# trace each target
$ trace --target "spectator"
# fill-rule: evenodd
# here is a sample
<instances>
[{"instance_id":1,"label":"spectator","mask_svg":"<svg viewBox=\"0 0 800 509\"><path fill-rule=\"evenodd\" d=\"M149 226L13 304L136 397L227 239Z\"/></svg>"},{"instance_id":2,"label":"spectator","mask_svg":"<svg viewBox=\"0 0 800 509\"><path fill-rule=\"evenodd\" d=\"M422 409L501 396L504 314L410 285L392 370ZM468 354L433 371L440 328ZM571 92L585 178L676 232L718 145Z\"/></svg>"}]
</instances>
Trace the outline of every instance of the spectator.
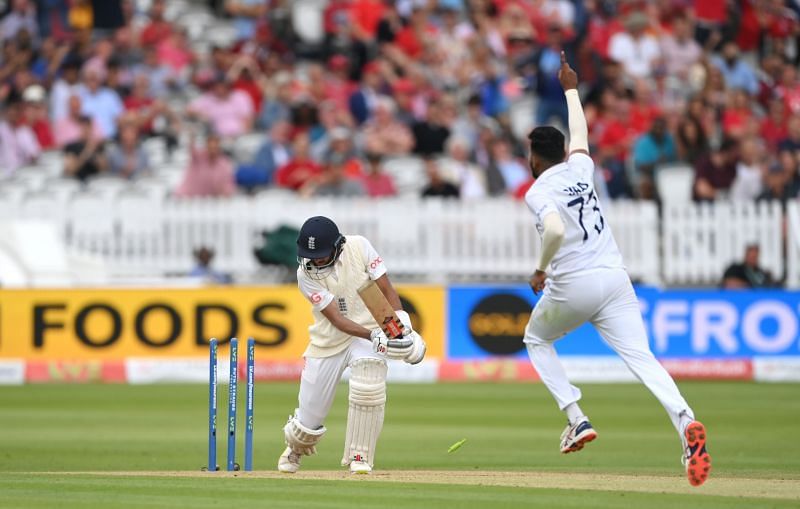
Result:
<instances>
[{"instance_id":1,"label":"spectator","mask_svg":"<svg viewBox=\"0 0 800 509\"><path fill-rule=\"evenodd\" d=\"M800 157L800 115L795 115L790 117L787 123L787 136L777 144L780 150L789 150L793 152L796 157Z\"/></svg>"},{"instance_id":2,"label":"spectator","mask_svg":"<svg viewBox=\"0 0 800 509\"><path fill-rule=\"evenodd\" d=\"M726 108L722 116L722 125L723 135L737 139L744 137L755 121L752 110L751 99L744 90L731 90L728 95L728 99Z\"/></svg>"},{"instance_id":3,"label":"spectator","mask_svg":"<svg viewBox=\"0 0 800 509\"><path fill-rule=\"evenodd\" d=\"M764 190L758 197L759 200L764 200L771 201L776 200L785 205L788 200L798 197L798 189L792 179L792 167L796 167L796 162L794 157L789 151L782 151L780 160L772 164L769 168L764 179Z\"/></svg>"},{"instance_id":4,"label":"spectator","mask_svg":"<svg viewBox=\"0 0 800 509\"><path fill-rule=\"evenodd\" d=\"M7 41L11 39L15 39L20 32L26 32L31 39L36 39L38 36L38 26L36 14L36 7L31 0L11 0L11 11L0 21L0 35L3 41Z\"/></svg>"},{"instance_id":5,"label":"spectator","mask_svg":"<svg viewBox=\"0 0 800 509\"><path fill-rule=\"evenodd\" d=\"M723 47L721 56L712 57L712 63L722 74L726 87L730 89L741 89L754 96L758 91L758 81L753 70L747 62L740 58L739 52L739 48L735 42L726 42Z\"/></svg>"},{"instance_id":6,"label":"spectator","mask_svg":"<svg viewBox=\"0 0 800 509\"><path fill-rule=\"evenodd\" d=\"M324 160L328 160L335 157L340 157L344 162L345 174L349 177L354 178L358 178L362 177L362 164L358 157L352 141L353 133L350 129L342 127L338 127L331 130L329 134L329 145Z\"/></svg>"},{"instance_id":7,"label":"spectator","mask_svg":"<svg viewBox=\"0 0 800 509\"><path fill-rule=\"evenodd\" d=\"M171 69L165 65L159 63L155 49L146 46L143 53L143 61L132 69L134 84L140 76L146 77L149 83L149 88L147 95L154 98L163 98L167 96L176 82Z\"/></svg>"},{"instance_id":8,"label":"spectator","mask_svg":"<svg viewBox=\"0 0 800 509\"><path fill-rule=\"evenodd\" d=\"M369 197L388 197L395 196L397 193L393 178L388 174L383 171L382 160L380 156L372 154L367 154L367 160L366 171L362 181Z\"/></svg>"},{"instance_id":9,"label":"spectator","mask_svg":"<svg viewBox=\"0 0 800 509\"><path fill-rule=\"evenodd\" d=\"M465 139L453 138L448 139L447 150L449 157L435 164L437 173L441 173L444 179L458 186L459 190L459 197L466 199L484 198L487 194L487 190L497 193L505 191L505 185L500 174L495 169L494 164L488 167L489 175L496 177L487 179L487 175L477 166L469 161L469 146ZM431 157L427 157L426 164L430 166Z\"/></svg>"},{"instance_id":10,"label":"spectator","mask_svg":"<svg viewBox=\"0 0 800 509\"><path fill-rule=\"evenodd\" d=\"M363 75L358 89L351 94L348 101L350 110L353 117L359 125L364 123L371 118L373 111L380 102L379 97L380 89L382 82L380 71L380 65L377 61L373 61L364 66Z\"/></svg>"},{"instance_id":11,"label":"spectator","mask_svg":"<svg viewBox=\"0 0 800 509\"><path fill-rule=\"evenodd\" d=\"M55 147L55 141L47 110L45 89L41 85L35 84L27 87L23 93L23 99L25 103L25 121L31 128L35 134L39 145L42 150L48 150Z\"/></svg>"},{"instance_id":12,"label":"spectator","mask_svg":"<svg viewBox=\"0 0 800 509\"><path fill-rule=\"evenodd\" d=\"M624 22L625 30L612 36L609 42L609 54L610 58L621 64L628 75L634 78L647 78L652 74L653 69L661 55L660 47L657 40L646 31L650 20L645 13L640 11L633 11L625 17Z\"/></svg>"},{"instance_id":13,"label":"spectator","mask_svg":"<svg viewBox=\"0 0 800 509\"><path fill-rule=\"evenodd\" d=\"M267 15L269 4L269 0L226 0L225 7L227 13L233 16L237 34L238 41L252 39L256 34L257 23Z\"/></svg>"},{"instance_id":14,"label":"spectator","mask_svg":"<svg viewBox=\"0 0 800 509\"><path fill-rule=\"evenodd\" d=\"M165 66L170 69L173 80L180 82L186 81L189 66L195 61L195 57L188 42L188 38L184 30L174 30L171 35L158 44L156 49L157 61L160 66Z\"/></svg>"},{"instance_id":15,"label":"spectator","mask_svg":"<svg viewBox=\"0 0 800 509\"><path fill-rule=\"evenodd\" d=\"M166 4L166 0L154 0L151 5L148 15L149 21L140 34L140 42L143 47L148 47L152 48L157 46L172 34L172 24L164 18Z\"/></svg>"},{"instance_id":16,"label":"spectator","mask_svg":"<svg viewBox=\"0 0 800 509\"><path fill-rule=\"evenodd\" d=\"M34 163L42 152L34 132L25 122L22 109L21 98L13 93L7 100L4 117L0 125L0 171L8 175L12 175L21 167Z\"/></svg>"},{"instance_id":17,"label":"spectator","mask_svg":"<svg viewBox=\"0 0 800 509\"><path fill-rule=\"evenodd\" d=\"M779 286L774 279L770 272L759 266L760 249L758 244L751 244L746 247L745 256L743 262L731 264L725 271L723 276L722 287L725 289L768 288Z\"/></svg>"},{"instance_id":18,"label":"spectator","mask_svg":"<svg viewBox=\"0 0 800 509\"><path fill-rule=\"evenodd\" d=\"M647 200L655 200L655 176L659 165L676 161L677 155L675 144L672 136L667 129L666 120L662 117L658 117L653 122L649 131L638 138L634 144L633 153L633 162L638 183L638 197Z\"/></svg>"},{"instance_id":19,"label":"spectator","mask_svg":"<svg viewBox=\"0 0 800 509\"><path fill-rule=\"evenodd\" d=\"M412 127L412 131L414 138L414 153L423 156L438 155L443 153L445 144L450 135L450 130L448 126L452 123L447 117L447 113L444 108L452 108L445 104L448 98L443 98L439 100L431 102L428 108L425 120L414 123Z\"/></svg>"},{"instance_id":20,"label":"spectator","mask_svg":"<svg viewBox=\"0 0 800 509\"><path fill-rule=\"evenodd\" d=\"M82 113L88 116L99 125L104 138L113 138L117 131L117 119L124 111L124 106L117 92L103 85L102 80L97 71L91 70L85 73L86 88L81 93Z\"/></svg>"},{"instance_id":21,"label":"spectator","mask_svg":"<svg viewBox=\"0 0 800 509\"><path fill-rule=\"evenodd\" d=\"M354 179L347 176L345 172L345 166L346 160L340 156L335 156L330 159L323 173L308 181L304 187L300 190L300 194L304 196L353 197L359 197L366 196L366 191L364 186L360 180Z\"/></svg>"},{"instance_id":22,"label":"spectator","mask_svg":"<svg viewBox=\"0 0 800 509\"><path fill-rule=\"evenodd\" d=\"M153 99L150 95L150 84L147 75L141 74L135 77L132 89L129 95L124 99L123 103L126 111L124 117L135 123L142 133L152 134L155 120L165 109L164 104Z\"/></svg>"},{"instance_id":23,"label":"spectator","mask_svg":"<svg viewBox=\"0 0 800 509\"><path fill-rule=\"evenodd\" d=\"M261 111L257 120L257 126L260 128L270 130L273 124L279 121L289 121L291 113L289 106L292 102L293 97L291 76L288 72L282 71L273 76L271 83L264 95L264 100Z\"/></svg>"},{"instance_id":24,"label":"spectator","mask_svg":"<svg viewBox=\"0 0 800 509\"><path fill-rule=\"evenodd\" d=\"M445 198L459 198L459 189L452 183L443 179L439 170L438 164L436 160L428 157L425 161L425 168L428 179L428 183L423 189L421 195L424 198L436 197Z\"/></svg>"},{"instance_id":25,"label":"spectator","mask_svg":"<svg viewBox=\"0 0 800 509\"><path fill-rule=\"evenodd\" d=\"M80 82L80 61L73 57L66 59L62 68L60 78L56 80L52 87L50 96L52 121L56 122L67 117L69 112L69 104L70 98L74 95L82 95L85 91L85 85Z\"/></svg>"},{"instance_id":26,"label":"spectator","mask_svg":"<svg viewBox=\"0 0 800 509\"><path fill-rule=\"evenodd\" d=\"M672 33L666 33L661 40L662 55L667 74L678 78L682 80L686 80L692 67L699 62L703 56L702 48L692 37L692 26L690 20L683 16L678 16L672 20Z\"/></svg>"},{"instance_id":27,"label":"spectator","mask_svg":"<svg viewBox=\"0 0 800 509\"><path fill-rule=\"evenodd\" d=\"M69 144L80 140L82 136L82 126L81 119L83 116L81 98L77 95L73 95L69 99L68 113L66 117L56 121L54 124L54 136L56 145L60 148L62 148ZM92 138L99 140L104 139L103 134L99 125L96 121L92 120Z\"/></svg>"},{"instance_id":28,"label":"spectator","mask_svg":"<svg viewBox=\"0 0 800 509\"><path fill-rule=\"evenodd\" d=\"M503 139L498 139L492 147L492 156L493 164L501 176L504 194L514 194L520 185L526 183L530 175L530 170L523 165L518 159L514 158L509 143Z\"/></svg>"},{"instance_id":29,"label":"spectator","mask_svg":"<svg viewBox=\"0 0 800 509\"><path fill-rule=\"evenodd\" d=\"M147 155L141 146L139 130L135 124L127 124L120 127L119 138L119 142L109 147L107 154L109 169L109 173L128 179L139 177L149 171L149 163Z\"/></svg>"},{"instance_id":30,"label":"spectator","mask_svg":"<svg viewBox=\"0 0 800 509\"><path fill-rule=\"evenodd\" d=\"M84 181L90 177L104 172L107 167L107 159L104 151L105 147L102 139L93 136L93 120L87 116L80 116L79 121L81 131L78 140L68 144L64 148L64 175Z\"/></svg>"},{"instance_id":31,"label":"spectator","mask_svg":"<svg viewBox=\"0 0 800 509\"><path fill-rule=\"evenodd\" d=\"M230 84L224 75L220 74L214 80L210 90L191 102L188 108L187 112L194 117L209 123L218 135L225 139L229 139L246 133L251 130L254 119L254 108L252 100L248 94L240 90L233 90Z\"/></svg>"},{"instance_id":32,"label":"spectator","mask_svg":"<svg viewBox=\"0 0 800 509\"><path fill-rule=\"evenodd\" d=\"M677 130L677 147L680 160L693 165L702 157L706 155L710 149L708 141L704 130L701 124L695 118L688 116L680 121Z\"/></svg>"},{"instance_id":33,"label":"spectator","mask_svg":"<svg viewBox=\"0 0 800 509\"><path fill-rule=\"evenodd\" d=\"M764 140L769 150L773 151L777 148L780 141L786 138L788 134L786 109L783 102L779 99L772 99L769 103L767 116L761 121L760 128L760 135Z\"/></svg>"},{"instance_id":34,"label":"spectator","mask_svg":"<svg viewBox=\"0 0 800 509\"><path fill-rule=\"evenodd\" d=\"M301 189L309 180L318 176L323 170L321 166L310 157L309 136L305 133L298 133L292 143L292 158L285 164L276 170L275 177L275 181L276 185L297 191Z\"/></svg>"},{"instance_id":35,"label":"spectator","mask_svg":"<svg viewBox=\"0 0 800 509\"><path fill-rule=\"evenodd\" d=\"M694 189L694 200L716 200L726 197L736 176L736 166L738 159L738 143L731 139L725 139L717 150L713 150L710 154L697 162Z\"/></svg>"},{"instance_id":36,"label":"spectator","mask_svg":"<svg viewBox=\"0 0 800 509\"><path fill-rule=\"evenodd\" d=\"M206 283L213 284L227 285L232 283L231 275L211 269L211 265L216 252L205 246L200 247L192 252L196 262L195 267L189 272L189 277L199 278L203 279Z\"/></svg>"},{"instance_id":37,"label":"spectator","mask_svg":"<svg viewBox=\"0 0 800 509\"><path fill-rule=\"evenodd\" d=\"M394 118L395 108L394 102L390 98L383 96L376 99L375 113L373 118L366 123L363 130L365 151L382 156L393 156L409 154L413 146L414 139L410 129Z\"/></svg>"},{"instance_id":38,"label":"spectator","mask_svg":"<svg viewBox=\"0 0 800 509\"><path fill-rule=\"evenodd\" d=\"M101 39L92 45L93 55L85 61L81 69L81 73L85 77L92 72L96 73L101 81L108 80L109 64L115 51L115 47L114 42L110 39Z\"/></svg>"},{"instance_id":39,"label":"spectator","mask_svg":"<svg viewBox=\"0 0 800 509\"><path fill-rule=\"evenodd\" d=\"M762 182L765 176L765 169L763 165L764 155L763 150L756 139L752 138L747 138L740 143L739 156L739 160L736 165L736 177L731 187L730 196L731 200L748 201L756 199L762 192Z\"/></svg>"},{"instance_id":40,"label":"spectator","mask_svg":"<svg viewBox=\"0 0 800 509\"><path fill-rule=\"evenodd\" d=\"M203 197L231 197L235 192L235 183L232 161L222 152L221 137L215 133L209 133L206 137L205 149L198 148L193 135L190 141L190 160L185 172L181 183L176 191L176 196L184 198Z\"/></svg>"},{"instance_id":41,"label":"spectator","mask_svg":"<svg viewBox=\"0 0 800 509\"><path fill-rule=\"evenodd\" d=\"M481 107L481 99L476 95L472 95L468 100L466 107L466 111L459 116L453 124L452 135L465 139L470 147L474 147L478 144L480 128L486 126L491 129L496 128L496 121L482 112Z\"/></svg>"},{"instance_id":42,"label":"spectator","mask_svg":"<svg viewBox=\"0 0 800 509\"><path fill-rule=\"evenodd\" d=\"M285 121L277 121L270 130L268 138L257 151L251 163L242 165L237 171L236 180L239 185L248 189L269 184L273 181L275 172L290 161L292 156L289 140L290 124Z\"/></svg>"}]
</instances>

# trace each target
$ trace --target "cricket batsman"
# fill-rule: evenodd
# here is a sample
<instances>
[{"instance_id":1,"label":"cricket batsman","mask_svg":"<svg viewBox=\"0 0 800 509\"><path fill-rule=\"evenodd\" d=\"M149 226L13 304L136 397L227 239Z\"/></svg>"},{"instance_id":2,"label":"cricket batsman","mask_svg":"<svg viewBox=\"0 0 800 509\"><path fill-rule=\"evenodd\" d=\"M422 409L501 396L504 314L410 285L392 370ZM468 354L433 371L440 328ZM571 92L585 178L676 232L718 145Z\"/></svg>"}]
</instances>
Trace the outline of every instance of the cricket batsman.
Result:
<instances>
[{"instance_id":1,"label":"cricket batsman","mask_svg":"<svg viewBox=\"0 0 800 509\"><path fill-rule=\"evenodd\" d=\"M349 407L342 465L349 467L351 473L365 474L371 472L374 464L376 444L383 425L386 396L387 359L399 359L411 364L421 363L426 351L426 344L420 335L413 330L409 315L403 310L398 295L389 279L383 260L368 240L361 236L340 234L337 225L327 217L317 216L309 219L302 225L297 242L298 266L297 275L299 289L312 305L314 322L309 328L310 342L304 354L305 364L301 377L297 408L283 429L287 446L278 461L278 470L287 473L297 473L302 456L314 454L318 443L326 431L323 424L333 402L336 390L345 368L350 367L349 392ZM358 294L358 289L370 280L374 281L395 311L403 326L404 338L389 339L378 325Z\"/></svg>"},{"instance_id":2,"label":"cricket batsman","mask_svg":"<svg viewBox=\"0 0 800 509\"><path fill-rule=\"evenodd\" d=\"M526 203L534 214L542 241L541 257L530 282L533 292L544 292L532 312L524 338L531 361L561 410L565 412L569 422L561 436L561 453L578 452L598 435L579 406L581 391L570 383L553 345L556 340L588 321L623 360L636 377L648 388L664 407L681 438L684 449L682 458L690 485L699 486L707 480L711 467L711 459L706 447L707 434L704 425L694 419L694 413L667 372L650 351L638 302L610 227L605 219L593 184L594 164L588 149L588 130L577 89L578 79L562 51L559 78L567 100L570 138L569 153L565 153L563 133L550 126L537 127L529 134L530 146L529 165L536 180L525 196Z\"/></svg>"}]
</instances>

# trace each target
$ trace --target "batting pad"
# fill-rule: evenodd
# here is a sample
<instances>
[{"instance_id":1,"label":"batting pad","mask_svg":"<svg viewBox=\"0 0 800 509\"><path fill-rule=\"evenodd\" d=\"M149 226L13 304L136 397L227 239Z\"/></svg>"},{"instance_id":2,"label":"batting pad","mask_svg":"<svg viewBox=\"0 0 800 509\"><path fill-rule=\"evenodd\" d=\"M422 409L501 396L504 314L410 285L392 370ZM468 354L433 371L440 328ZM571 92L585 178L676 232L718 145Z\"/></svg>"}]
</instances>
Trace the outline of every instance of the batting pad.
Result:
<instances>
[{"instance_id":1,"label":"batting pad","mask_svg":"<svg viewBox=\"0 0 800 509\"><path fill-rule=\"evenodd\" d=\"M349 408L344 453L342 460L342 466L349 465L355 455L360 455L367 464L373 466L376 444L383 425L386 397L386 387L387 365L384 360L371 358L363 358L355 360L350 367L351 371L349 386Z\"/></svg>"},{"instance_id":2,"label":"batting pad","mask_svg":"<svg viewBox=\"0 0 800 509\"><path fill-rule=\"evenodd\" d=\"M305 455L311 455L316 453L315 445L320 441L322 436L327 430L324 426L316 430L312 430L301 424L296 415L292 416L284 427L285 440L287 444L294 452Z\"/></svg>"}]
</instances>

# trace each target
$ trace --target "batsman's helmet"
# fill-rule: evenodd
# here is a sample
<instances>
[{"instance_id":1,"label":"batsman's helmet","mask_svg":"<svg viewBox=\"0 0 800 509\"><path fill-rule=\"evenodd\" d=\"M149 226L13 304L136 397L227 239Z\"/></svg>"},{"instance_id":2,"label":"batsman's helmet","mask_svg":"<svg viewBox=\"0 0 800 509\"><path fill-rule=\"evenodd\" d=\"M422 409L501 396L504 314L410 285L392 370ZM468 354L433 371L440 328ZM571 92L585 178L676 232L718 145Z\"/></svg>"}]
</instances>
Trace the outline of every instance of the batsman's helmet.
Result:
<instances>
[{"instance_id":1,"label":"batsman's helmet","mask_svg":"<svg viewBox=\"0 0 800 509\"><path fill-rule=\"evenodd\" d=\"M340 234L338 227L331 219L323 216L316 216L309 218L302 226L297 241L297 253L299 258L312 259L322 259L338 253L345 241L344 236Z\"/></svg>"}]
</instances>

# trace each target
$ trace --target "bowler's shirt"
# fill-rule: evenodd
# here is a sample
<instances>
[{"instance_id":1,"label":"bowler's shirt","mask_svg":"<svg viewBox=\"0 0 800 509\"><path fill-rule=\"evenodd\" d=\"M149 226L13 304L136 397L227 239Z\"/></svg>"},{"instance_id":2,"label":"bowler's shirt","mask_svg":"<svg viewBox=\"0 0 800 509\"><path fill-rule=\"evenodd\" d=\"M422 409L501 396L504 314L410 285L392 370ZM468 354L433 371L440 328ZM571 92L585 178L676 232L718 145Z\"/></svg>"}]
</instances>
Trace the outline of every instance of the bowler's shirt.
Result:
<instances>
[{"instance_id":1,"label":"bowler's shirt","mask_svg":"<svg viewBox=\"0 0 800 509\"><path fill-rule=\"evenodd\" d=\"M558 213L565 227L565 234L561 245L551 262L550 276L554 278L578 272L600 268L623 268L623 260L610 228L604 216L593 183L594 161L584 153L575 153L570 156L567 161L554 166L543 172L527 192L525 198L526 203L535 216L537 229L542 235L544 217L553 212Z\"/></svg>"}]
</instances>

